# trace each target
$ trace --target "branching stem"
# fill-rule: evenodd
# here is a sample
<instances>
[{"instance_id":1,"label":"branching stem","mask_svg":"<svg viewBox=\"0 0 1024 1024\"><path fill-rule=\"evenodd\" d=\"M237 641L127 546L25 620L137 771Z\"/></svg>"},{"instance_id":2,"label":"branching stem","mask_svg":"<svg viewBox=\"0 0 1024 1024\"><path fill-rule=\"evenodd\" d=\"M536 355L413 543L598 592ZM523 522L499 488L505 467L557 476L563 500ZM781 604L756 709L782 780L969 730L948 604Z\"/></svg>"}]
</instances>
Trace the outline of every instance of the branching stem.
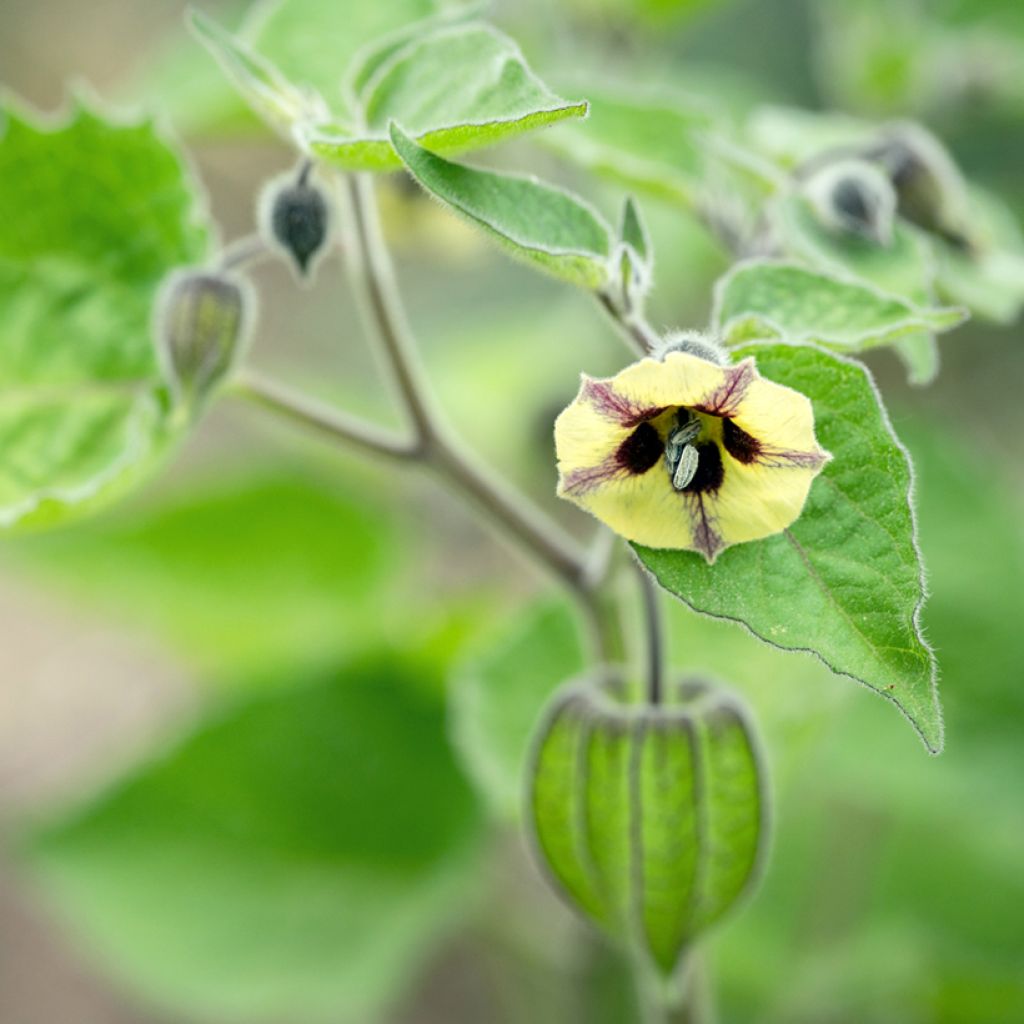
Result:
<instances>
[{"instance_id":1,"label":"branching stem","mask_svg":"<svg viewBox=\"0 0 1024 1024\"><path fill-rule=\"evenodd\" d=\"M429 467L468 499L566 586L580 604L601 660L620 658L622 646L616 612L601 592L607 560L588 553L544 513L469 455L436 413L429 394L380 229L372 183L364 176L349 176L344 187L351 228L351 245L346 251L349 268L367 320L408 417L412 436L408 440L338 411L248 370L239 374L231 386L234 392L285 418L365 452L407 461Z\"/></svg>"},{"instance_id":2,"label":"branching stem","mask_svg":"<svg viewBox=\"0 0 1024 1024\"><path fill-rule=\"evenodd\" d=\"M610 294L606 291L599 291L595 293L599 304L611 320L617 331L633 352L641 356L649 355L658 348L661 339L654 329L639 312L627 309Z\"/></svg>"}]
</instances>

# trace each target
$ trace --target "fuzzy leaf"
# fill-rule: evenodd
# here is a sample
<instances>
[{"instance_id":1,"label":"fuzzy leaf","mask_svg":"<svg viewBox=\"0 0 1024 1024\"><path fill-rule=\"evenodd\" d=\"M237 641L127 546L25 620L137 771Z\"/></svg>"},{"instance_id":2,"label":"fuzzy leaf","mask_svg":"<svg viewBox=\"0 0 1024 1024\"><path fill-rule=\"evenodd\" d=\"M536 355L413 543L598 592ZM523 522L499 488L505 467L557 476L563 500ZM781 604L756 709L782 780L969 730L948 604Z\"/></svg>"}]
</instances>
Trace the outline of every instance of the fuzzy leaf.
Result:
<instances>
[{"instance_id":1,"label":"fuzzy leaf","mask_svg":"<svg viewBox=\"0 0 1024 1024\"><path fill-rule=\"evenodd\" d=\"M435 948L438 932L456 918L475 887L478 810L444 740L442 709L424 690L423 667L374 658L218 710L166 755L131 775L87 808L35 834L25 848L28 865L98 960L144 997L184 1019L247 1020L376 1020Z\"/></svg>"},{"instance_id":2,"label":"fuzzy leaf","mask_svg":"<svg viewBox=\"0 0 1024 1024\"><path fill-rule=\"evenodd\" d=\"M754 315L770 322L791 340L812 341L837 351L856 352L894 342L922 331L947 331L963 322L966 312L957 308L922 308L908 301L878 290L867 283L787 262L753 260L739 264L716 283L713 321L720 328L736 317Z\"/></svg>"},{"instance_id":3,"label":"fuzzy leaf","mask_svg":"<svg viewBox=\"0 0 1024 1024\"><path fill-rule=\"evenodd\" d=\"M291 81L312 87L324 96L332 110L343 111L341 89L344 78L360 60L361 51L374 47L383 39L422 31L428 20L448 7L442 0L381 0L341 3L336 0L277 0L273 3L259 5L245 25L245 37Z\"/></svg>"},{"instance_id":4,"label":"fuzzy leaf","mask_svg":"<svg viewBox=\"0 0 1024 1024\"><path fill-rule=\"evenodd\" d=\"M647 194L687 207L692 206L703 176L702 135L712 126L712 118L704 108L681 102L675 104L632 97L588 87L586 91L591 113L584 124L562 127L544 140L567 158L587 168Z\"/></svg>"},{"instance_id":5,"label":"fuzzy leaf","mask_svg":"<svg viewBox=\"0 0 1024 1024\"><path fill-rule=\"evenodd\" d=\"M300 133L304 145L317 156L348 170L388 171L401 166L387 133L393 121L429 150L451 154L487 146L564 119L585 116L588 105L582 101L569 102L551 92L528 67L515 43L486 24L453 25L411 42L380 63L363 86L357 99L365 129L357 130L348 125L321 124L307 127Z\"/></svg>"},{"instance_id":6,"label":"fuzzy leaf","mask_svg":"<svg viewBox=\"0 0 1024 1024\"><path fill-rule=\"evenodd\" d=\"M907 299L917 306L932 304L935 296L935 257L932 245L920 231L899 220L895 225L891 244L887 247L850 235L839 236L826 230L815 218L808 202L800 196L792 195L781 200L776 209L777 230L787 255L798 258L814 268L828 270L860 278L895 296ZM931 383L937 375L939 363L937 343L932 332L923 330L900 338L894 344L895 351L906 366L911 384L920 385Z\"/></svg>"},{"instance_id":7,"label":"fuzzy leaf","mask_svg":"<svg viewBox=\"0 0 1024 1024\"><path fill-rule=\"evenodd\" d=\"M925 595L912 501L912 471L908 455L896 437L867 371L861 365L807 345L764 344L741 348L741 355L755 355L760 372L767 378L799 390L813 400L817 438L834 456L813 485L804 513L787 531L765 540L738 545L723 552L713 567L692 552L636 548L638 555L665 588L702 613L743 623L758 637L780 648L815 653L835 672L852 677L896 704L912 723L931 753L942 748L942 722L936 687L936 662L919 629L919 614Z\"/></svg>"},{"instance_id":8,"label":"fuzzy leaf","mask_svg":"<svg viewBox=\"0 0 1024 1024\"><path fill-rule=\"evenodd\" d=\"M611 230L598 213L577 197L530 177L521 177L473 168L448 161L419 146L394 125L391 132L391 142L410 173L432 195L493 237L517 257L557 277L586 288L598 289L608 281L610 272Z\"/></svg>"},{"instance_id":9,"label":"fuzzy leaf","mask_svg":"<svg viewBox=\"0 0 1024 1024\"><path fill-rule=\"evenodd\" d=\"M31 118L0 109L0 375L6 396L0 419L0 524L55 523L115 496L159 454L169 438L150 332L151 306L160 281L170 268L203 258L208 236L199 221L194 186L179 158L149 122L112 123L78 105L59 126L38 126Z\"/></svg>"},{"instance_id":10,"label":"fuzzy leaf","mask_svg":"<svg viewBox=\"0 0 1024 1024\"><path fill-rule=\"evenodd\" d=\"M310 119L327 116L325 102L312 91L305 91L296 86L269 60L249 47L240 39L197 10L189 10L189 22L196 35L218 61L225 73L252 108L262 116L271 126L289 134L294 125Z\"/></svg>"},{"instance_id":11,"label":"fuzzy leaf","mask_svg":"<svg viewBox=\"0 0 1024 1024\"><path fill-rule=\"evenodd\" d=\"M521 810L523 774L529 742L544 704L560 684L583 669L584 659L578 629L572 613L564 603L546 602L530 609L456 667L450 693L450 719L453 742L467 772L498 816L514 820Z\"/></svg>"}]
</instances>

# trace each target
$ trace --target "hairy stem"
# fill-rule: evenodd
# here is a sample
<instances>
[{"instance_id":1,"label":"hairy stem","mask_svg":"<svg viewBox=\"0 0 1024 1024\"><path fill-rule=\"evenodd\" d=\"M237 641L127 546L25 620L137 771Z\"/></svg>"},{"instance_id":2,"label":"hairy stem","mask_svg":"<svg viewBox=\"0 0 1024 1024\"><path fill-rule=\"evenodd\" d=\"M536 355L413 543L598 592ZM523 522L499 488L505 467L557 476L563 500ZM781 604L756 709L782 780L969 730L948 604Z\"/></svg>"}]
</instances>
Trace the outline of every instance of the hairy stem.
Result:
<instances>
[{"instance_id":1,"label":"hairy stem","mask_svg":"<svg viewBox=\"0 0 1024 1024\"><path fill-rule=\"evenodd\" d=\"M595 293L599 304L611 320L617 331L630 348L638 355L645 356L656 350L660 343L660 337L642 315L634 310L627 309L606 291L599 291Z\"/></svg>"},{"instance_id":2,"label":"hairy stem","mask_svg":"<svg viewBox=\"0 0 1024 1024\"><path fill-rule=\"evenodd\" d=\"M638 578L642 597L647 649L647 671L646 675L648 700L651 705L658 705L662 702L664 690L664 644L661 612L657 588L651 576L635 559L634 564Z\"/></svg>"},{"instance_id":3,"label":"hairy stem","mask_svg":"<svg viewBox=\"0 0 1024 1024\"><path fill-rule=\"evenodd\" d=\"M394 459L411 459L416 456L418 448L415 442L405 439L348 415L286 387L251 370L244 370L232 380L229 390L274 413L367 453L383 455Z\"/></svg>"}]
</instances>

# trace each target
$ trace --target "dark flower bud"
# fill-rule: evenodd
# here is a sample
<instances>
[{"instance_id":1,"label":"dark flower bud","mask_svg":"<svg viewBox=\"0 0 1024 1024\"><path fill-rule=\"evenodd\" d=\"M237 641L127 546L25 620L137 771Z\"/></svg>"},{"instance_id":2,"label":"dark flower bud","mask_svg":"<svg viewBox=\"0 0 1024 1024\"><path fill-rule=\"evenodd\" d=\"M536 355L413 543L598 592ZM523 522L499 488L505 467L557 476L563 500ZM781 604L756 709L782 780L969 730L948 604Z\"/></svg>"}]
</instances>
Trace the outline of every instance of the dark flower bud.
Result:
<instances>
[{"instance_id":1,"label":"dark flower bud","mask_svg":"<svg viewBox=\"0 0 1024 1024\"><path fill-rule=\"evenodd\" d=\"M331 228L331 209L326 192L311 179L311 166L307 163L302 168L297 178L290 174L272 181L265 190L260 207L260 227L266 241L289 257L302 279L310 279L318 258L325 252Z\"/></svg>"},{"instance_id":2,"label":"dark flower bud","mask_svg":"<svg viewBox=\"0 0 1024 1024\"><path fill-rule=\"evenodd\" d=\"M625 940L666 978L674 972L682 953L748 891L757 875L766 844L767 806L765 768L747 711L735 696L702 680L682 680L667 688L662 704L630 703L621 680L610 672L558 690L535 740L529 764L527 820L532 829L535 851L550 878L567 901L615 938Z\"/></svg>"},{"instance_id":3,"label":"dark flower bud","mask_svg":"<svg viewBox=\"0 0 1024 1024\"><path fill-rule=\"evenodd\" d=\"M881 169L865 160L843 159L826 165L809 176L802 187L815 215L825 229L836 234L857 236L876 245L887 246L892 242L897 200L893 186Z\"/></svg>"},{"instance_id":4,"label":"dark flower bud","mask_svg":"<svg viewBox=\"0 0 1024 1024\"><path fill-rule=\"evenodd\" d=\"M173 274L165 284L160 298L156 340L158 355L166 379L176 399L182 404L194 406L202 402L215 387L225 379L237 359L247 332L252 302L251 292L242 281L227 274L209 271L186 270Z\"/></svg>"},{"instance_id":5,"label":"dark flower bud","mask_svg":"<svg viewBox=\"0 0 1024 1024\"><path fill-rule=\"evenodd\" d=\"M958 249L971 249L971 244L964 231L967 202L966 186L959 170L948 152L937 139L921 126L906 121L887 126L878 139L866 147L864 156L879 165L889 177L896 194L899 214L912 223L939 236Z\"/></svg>"}]
</instances>

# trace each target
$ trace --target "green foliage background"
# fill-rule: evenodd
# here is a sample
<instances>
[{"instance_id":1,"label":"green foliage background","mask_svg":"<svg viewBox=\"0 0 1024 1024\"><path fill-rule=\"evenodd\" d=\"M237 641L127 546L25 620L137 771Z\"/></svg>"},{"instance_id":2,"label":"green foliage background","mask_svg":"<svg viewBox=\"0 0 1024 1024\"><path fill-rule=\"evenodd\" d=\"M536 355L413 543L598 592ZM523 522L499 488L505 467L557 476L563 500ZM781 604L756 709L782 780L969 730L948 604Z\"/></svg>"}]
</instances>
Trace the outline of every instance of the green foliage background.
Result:
<instances>
[{"instance_id":1,"label":"green foliage background","mask_svg":"<svg viewBox=\"0 0 1024 1024\"><path fill-rule=\"evenodd\" d=\"M114 982L128 1020L631 1021L636 1013L623 965L554 901L521 855L514 782L529 726L546 695L579 665L578 640L563 605L532 572L482 534L428 478L391 475L264 425L247 410L225 404L162 477L112 512L59 533L4 542L0 571L14 595L44 593L64 613L151 645L186 678L193 710L164 722L161 739L107 771L112 789L64 778L58 798L0 805L26 897L70 924L72 954ZM800 655L769 650L738 629L673 608L669 636L677 660L730 680L754 704L774 766L776 838L765 882L755 900L716 934L710 948L722 1021L791 1024L998 1024L1024 1018L1024 741L1024 529L1021 328L971 323L941 341L943 372L928 391L909 388L890 353L868 355L917 467L921 543L931 575L923 622L941 662L948 749L931 760L885 703ZM1024 27L1015 2L947 0L925 18L914 4L753 0L689 2L499 3L494 16L563 95L595 69L713 95L740 110L767 99L813 107L836 103L857 114L924 116L972 176L1024 214L1024 83L1010 75L938 100L950 63L980 72L985 44L1024 58ZM582 296L505 259L439 209L395 184L387 196L388 227L435 388L472 444L544 501L554 488L550 421L575 391L579 369L604 375L621 364L620 348ZM207 56L183 33L180 5L166 0L141 19L136 5L108 2L95 15L106 31L74 39L63 3L14 4L0 12L0 69L5 85L47 108L59 102L58 80L85 75L109 98L156 101L187 141L228 235L246 231L258 182L291 160L242 109ZM313 292L296 294L283 267L260 270L264 314L255 345L260 363L353 409L387 419L389 407L332 260ZM667 198L642 204L659 253L653 321L682 327L706 322L723 258ZM584 187L551 152L520 142L508 163ZM30 1018L33 1005L0 983L0 1019ZM587 195L613 223L622 190L586 185ZM2 687L30 687L40 668L27 662ZM230 24L240 7L211 3L209 11ZM520 658L530 680L517 687L508 666ZM126 63L119 40L127 31L139 55ZM899 36L874 30L898 11ZM318 19L339 5L303 0ZM19 938L0 930L0 958ZM96 693L95 714L108 714L110 697ZM556 129L579 139L587 123Z\"/></svg>"}]
</instances>

